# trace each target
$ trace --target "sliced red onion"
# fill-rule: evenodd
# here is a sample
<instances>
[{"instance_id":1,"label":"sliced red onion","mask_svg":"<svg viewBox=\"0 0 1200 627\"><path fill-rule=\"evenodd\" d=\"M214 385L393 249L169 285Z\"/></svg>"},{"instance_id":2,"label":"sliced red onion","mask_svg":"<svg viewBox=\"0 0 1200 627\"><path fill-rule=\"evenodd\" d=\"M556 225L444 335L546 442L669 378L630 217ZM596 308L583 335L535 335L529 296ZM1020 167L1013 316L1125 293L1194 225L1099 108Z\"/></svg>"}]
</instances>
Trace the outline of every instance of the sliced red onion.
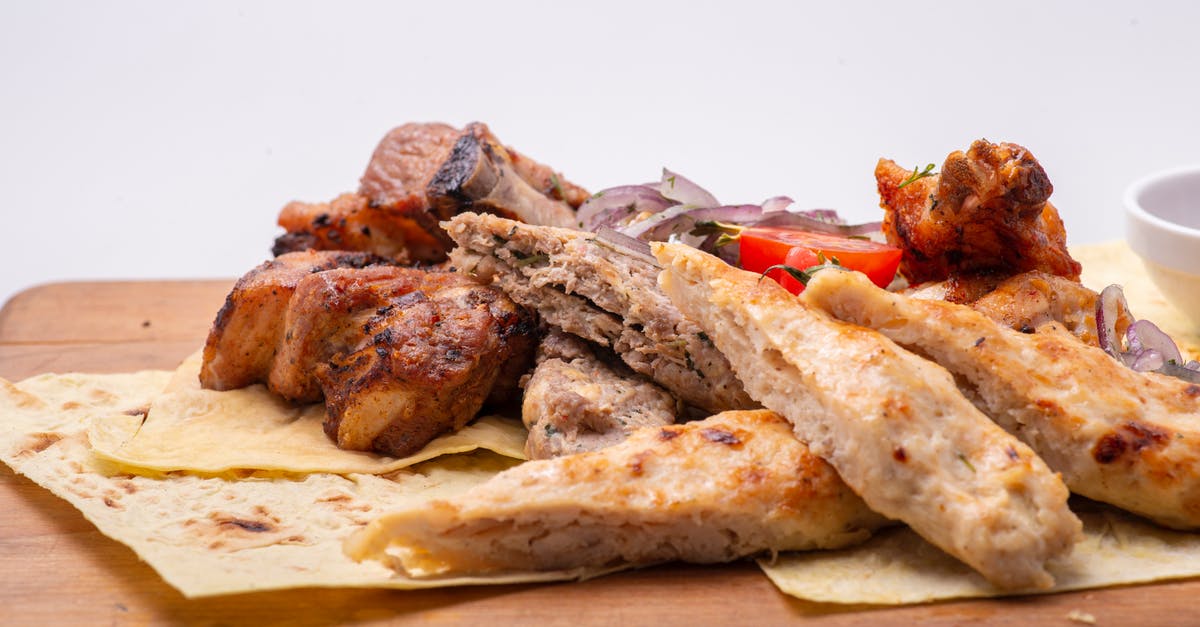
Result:
<instances>
[{"instance_id":1,"label":"sliced red onion","mask_svg":"<svg viewBox=\"0 0 1200 627\"><path fill-rule=\"evenodd\" d=\"M842 225L846 222L837 214L836 210L830 209L813 209L797 212L802 215L811 219L829 224L838 225Z\"/></svg>"},{"instance_id":2,"label":"sliced red onion","mask_svg":"<svg viewBox=\"0 0 1200 627\"><path fill-rule=\"evenodd\" d=\"M658 263L652 253L648 242L633 238L609 227L601 227L597 232L596 242L615 251L641 259L657 267Z\"/></svg>"},{"instance_id":3,"label":"sliced red onion","mask_svg":"<svg viewBox=\"0 0 1200 627\"><path fill-rule=\"evenodd\" d=\"M690 180L683 176L664 168L660 185L659 192L665 197L678 203L695 207L713 207L721 205L714 196Z\"/></svg>"},{"instance_id":4,"label":"sliced red onion","mask_svg":"<svg viewBox=\"0 0 1200 627\"><path fill-rule=\"evenodd\" d=\"M1138 354L1152 351L1157 352L1164 362L1170 361L1179 364L1183 363L1182 355L1174 342L1169 336L1148 320L1139 320L1131 324L1126 334L1129 351Z\"/></svg>"},{"instance_id":5,"label":"sliced red onion","mask_svg":"<svg viewBox=\"0 0 1200 627\"><path fill-rule=\"evenodd\" d=\"M696 207L684 204L675 206L644 220L632 224L618 230L626 235L648 241L665 241L673 235L683 237L694 229L697 222L716 221L737 224L750 224L762 215L762 208L758 205L747 205L704 207Z\"/></svg>"},{"instance_id":6,"label":"sliced red onion","mask_svg":"<svg viewBox=\"0 0 1200 627\"><path fill-rule=\"evenodd\" d=\"M581 205L577 213L577 217L581 227L586 230L595 231L604 226L614 227L641 213L659 213L675 203L662 196L656 184L621 186L607 189L592 196Z\"/></svg>"},{"instance_id":7,"label":"sliced red onion","mask_svg":"<svg viewBox=\"0 0 1200 627\"><path fill-rule=\"evenodd\" d=\"M813 232L832 234L845 237L850 236L869 236L882 231L881 222L874 222L851 225L840 223L834 223L810 217L803 212L775 212L765 215L760 219L746 226L761 226L794 227Z\"/></svg>"},{"instance_id":8,"label":"sliced red onion","mask_svg":"<svg viewBox=\"0 0 1200 627\"><path fill-rule=\"evenodd\" d=\"M1121 286L1111 284L1102 291L1097 303L1096 316L1097 334L1100 347L1116 359L1137 372L1155 372L1179 378L1194 383L1200 383L1200 363L1194 360L1183 364L1183 355L1171 337L1148 320L1136 320L1126 329L1124 347L1116 331L1117 320L1123 316L1132 319Z\"/></svg>"},{"instance_id":9,"label":"sliced red onion","mask_svg":"<svg viewBox=\"0 0 1200 627\"><path fill-rule=\"evenodd\" d=\"M777 196L768 199L761 204L763 214L767 214L777 212L786 211L788 207L794 203L793 199L787 196Z\"/></svg>"},{"instance_id":10,"label":"sliced red onion","mask_svg":"<svg viewBox=\"0 0 1200 627\"><path fill-rule=\"evenodd\" d=\"M1119 285L1113 284L1103 289L1098 299L1096 315L1097 335L1099 346L1115 358L1123 362L1125 361L1122 355L1124 348L1116 331L1116 323L1122 312L1128 312L1128 305L1123 295L1123 291Z\"/></svg>"}]
</instances>

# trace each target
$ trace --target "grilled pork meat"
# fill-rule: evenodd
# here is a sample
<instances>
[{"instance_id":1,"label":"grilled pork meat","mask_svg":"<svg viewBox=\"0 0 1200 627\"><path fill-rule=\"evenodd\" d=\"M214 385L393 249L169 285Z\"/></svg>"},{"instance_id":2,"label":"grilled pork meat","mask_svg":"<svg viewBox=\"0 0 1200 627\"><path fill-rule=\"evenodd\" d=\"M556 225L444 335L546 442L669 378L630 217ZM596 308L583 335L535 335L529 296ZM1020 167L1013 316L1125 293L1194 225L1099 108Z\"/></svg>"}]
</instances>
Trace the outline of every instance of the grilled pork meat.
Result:
<instances>
[{"instance_id":1,"label":"grilled pork meat","mask_svg":"<svg viewBox=\"0 0 1200 627\"><path fill-rule=\"evenodd\" d=\"M237 305L219 315L206 347L200 381L205 388L228 389L263 381L273 391L294 402L313 402L324 398L327 407L326 432L341 448L374 451L396 456L412 454L438 435L461 428L474 417L487 399L508 400L516 393L517 376L528 368L536 333L536 317L493 288L482 286L461 275L384 265L326 269L312 259L339 258L353 253L309 252L286 254L252 272L236 286L228 301Z\"/></svg>"},{"instance_id":2,"label":"grilled pork meat","mask_svg":"<svg viewBox=\"0 0 1200 627\"><path fill-rule=\"evenodd\" d=\"M951 279L965 283L949 293L955 302L967 302L990 289L970 284L977 277L994 283L1021 272L1038 271L1078 281L1081 266L1067 252L1064 226L1049 198L1053 188L1044 170L1030 152L1017 144L975 141L966 153L957 150L946 158L940 174L912 180L914 173L889 160L880 159L875 171L884 216L883 229L889 243L904 249L900 271L913 284Z\"/></svg>"},{"instance_id":3,"label":"grilled pork meat","mask_svg":"<svg viewBox=\"0 0 1200 627\"><path fill-rule=\"evenodd\" d=\"M700 324L733 365L748 391L765 406L787 417L799 437L836 469L843 480L876 512L904 521L930 542L978 570L995 585L1006 588L1048 587L1054 583L1045 562L1068 553L1081 534L1081 523L1067 507L1068 490L1059 477L1025 445L1001 429L960 394L951 375L941 367L904 350L876 331L841 322L797 299L774 282L730 266L715 257L684 245L655 243L655 254L664 267L659 283L683 313Z\"/></svg>"},{"instance_id":4,"label":"grilled pork meat","mask_svg":"<svg viewBox=\"0 0 1200 627\"><path fill-rule=\"evenodd\" d=\"M541 459L602 449L622 441L636 429L649 426L665 426L675 422L679 409L677 400L666 391L648 379L633 372L613 355L604 360L581 338L559 331L552 331L539 347L536 368L526 384L522 408L522 418L529 432L524 453L531 459Z\"/></svg>"},{"instance_id":5,"label":"grilled pork meat","mask_svg":"<svg viewBox=\"0 0 1200 627\"><path fill-rule=\"evenodd\" d=\"M388 264L386 260L366 253L356 252L322 252L311 251L288 254L262 264L245 275L236 283L216 317L203 350L203 363L200 375L202 385L207 389L226 390L244 387L267 379L271 372L279 345L283 321L292 295L301 281L313 274L337 268L359 268Z\"/></svg>"},{"instance_id":6,"label":"grilled pork meat","mask_svg":"<svg viewBox=\"0 0 1200 627\"><path fill-rule=\"evenodd\" d=\"M963 381L980 407L1008 431L1029 444L1053 469L1061 473L1072 491L1147 517L1165 525L1183 529L1200 529L1200 386L1155 373L1139 373L1114 360L1098 348L1079 343L1065 333L1024 334L1010 330L974 310L948 303L913 299L880 290L852 273L821 272L809 283L803 298L841 319L876 329L896 341L936 360Z\"/></svg>"},{"instance_id":7,"label":"grilled pork meat","mask_svg":"<svg viewBox=\"0 0 1200 627\"><path fill-rule=\"evenodd\" d=\"M638 429L625 441L599 451L523 463L452 499L437 501L377 519L347 541L346 552L355 559L378 559L417 576L640 565L676 560L701 563L723 562L762 552L842 547L860 542L888 521L873 512L840 480L836 472L793 436L786 421L771 412L762 410L725 413L685 424Z\"/></svg>"},{"instance_id":8,"label":"grilled pork meat","mask_svg":"<svg viewBox=\"0 0 1200 627\"><path fill-rule=\"evenodd\" d=\"M451 263L460 270L503 289L518 304L537 309L542 319L551 325L615 351L632 370L650 378L684 402L711 413L758 406L745 392L726 359L698 325L684 317L656 285L658 269L651 260L641 259L606 248L592 233L524 224L495 216L463 213L446 223L447 230L459 246L451 255Z\"/></svg>"},{"instance_id":9,"label":"grilled pork meat","mask_svg":"<svg viewBox=\"0 0 1200 627\"><path fill-rule=\"evenodd\" d=\"M390 131L376 148L357 193L343 195L330 203L290 203L280 214L279 223L287 232L276 240L275 255L311 248L326 250L362 250L403 262L440 262L453 245L438 223L464 210L487 211L528 222L573 227L575 209L587 198L587 192L562 178L551 169L502 145L484 124L474 122L462 130L438 123L409 123Z\"/></svg>"}]
</instances>

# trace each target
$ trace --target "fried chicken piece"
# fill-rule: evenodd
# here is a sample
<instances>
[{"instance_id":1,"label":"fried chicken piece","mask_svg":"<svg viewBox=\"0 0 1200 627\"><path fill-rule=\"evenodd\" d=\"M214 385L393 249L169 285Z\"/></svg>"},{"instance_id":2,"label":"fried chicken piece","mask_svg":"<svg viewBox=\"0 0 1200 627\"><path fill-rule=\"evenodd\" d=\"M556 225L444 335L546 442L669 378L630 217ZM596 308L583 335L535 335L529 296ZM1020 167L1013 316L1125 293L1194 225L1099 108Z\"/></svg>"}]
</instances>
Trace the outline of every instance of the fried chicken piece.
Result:
<instances>
[{"instance_id":1,"label":"fried chicken piece","mask_svg":"<svg viewBox=\"0 0 1200 627\"><path fill-rule=\"evenodd\" d=\"M313 274L337 268L360 268L389 263L383 259L363 252L310 251L288 254L266 262L244 275L234 286L216 317L205 344L200 379L206 389L226 390L244 387L268 378L279 346L281 327L290 299L301 281Z\"/></svg>"},{"instance_id":2,"label":"fried chicken piece","mask_svg":"<svg viewBox=\"0 0 1200 627\"><path fill-rule=\"evenodd\" d=\"M809 282L803 299L843 320L872 328L938 362L957 376L983 410L1008 431L1025 442L1079 494L1123 508L1174 528L1197 529L1200 523L1200 386L1169 376L1134 371L1095 347L1087 346L1062 333L1021 334L1004 327L980 313L956 304L908 298L881 290L853 273L821 271Z\"/></svg>"},{"instance_id":3,"label":"fried chicken piece","mask_svg":"<svg viewBox=\"0 0 1200 627\"><path fill-rule=\"evenodd\" d=\"M357 253L309 252L286 254L251 273L232 292L229 301L243 305L219 316L205 351L200 383L207 388L223 390L265 381L269 389L294 402L314 402L324 398L328 412L324 430L341 448L374 451L400 457L411 454L442 433L459 429L472 419L488 398L502 401L515 394L517 377L528 368L537 331L535 315L515 305L497 289L479 285L463 275L383 265L360 268L304 267L292 260L365 254ZM237 351L244 345L256 349L252 359Z\"/></svg>"},{"instance_id":4,"label":"fried chicken piece","mask_svg":"<svg viewBox=\"0 0 1200 627\"><path fill-rule=\"evenodd\" d=\"M1068 488L1032 450L992 422L960 393L948 371L903 349L876 331L839 321L797 299L773 281L762 281L760 275L731 267L718 258L682 244L650 244L664 269L658 282L685 315L700 324L731 363L752 396L791 421L796 435L836 469L842 478L874 511L905 522L928 541L976 569L996 586L1005 588L1048 587L1054 583L1045 563L1068 553L1081 535L1081 523L1067 507Z\"/></svg>"},{"instance_id":5,"label":"fried chicken piece","mask_svg":"<svg viewBox=\"0 0 1200 627\"><path fill-rule=\"evenodd\" d=\"M517 302L537 310L546 323L615 351L631 369L650 378L684 402L710 414L731 409L755 409L758 405L746 394L726 359L696 324L682 315L655 283L658 270L653 260L630 256L603 245L593 233L521 223L491 215L464 213L445 223L447 230L460 246L452 252L452 263L458 268L502 289Z\"/></svg>"},{"instance_id":6,"label":"fried chicken piece","mask_svg":"<svg viewBox=\"0 0 1200 627\"><path fill-rule=\"evenodd\" d=\"M488 211L530 222L564 226L574 226L574 211L589 195L544 165L503 146L484 124L472 123L462 130L440 123L408 123L389 132L375 149L356 193L342 195L330 203L290 203L281 211L278 222L287 232L276 240L273 251L276 255L311 248L326 250L362 250L403 262L435 263L443 260L453 244L438 223L461 211Z\"/></svg>"},{"instance_id":7,"label":"fried chicken piece","mask_svg":"<svg viewBox=\"0 0 1200 627\"><path fill-rule=\"evenodd\" d=\"M638 429L625 441L599 451L528 462L505 471L461 495L381 517L348 539L345 549L354 560L377 559L412 576L462 575L509 571L550 570L582 567L609 568L679 560L698 563L726 562L755 553L842 547L859 543L888 521L871 510L840 480L836 472L794 437L786 421L770 411L728 412L685 424Z\"/></svg>"},{"instance_id":8,"label":"fried chicken piece","mask_svg":"<svg viewBox=\"0 0 1200 627\"><path fill-rule=\"evenodd\" d=\"M529 432L524 452L529 459L541 459L602 449L622 441L638 428L650 426L664 426L674 423L680 410L679 403L673 396L647 378L635 373L611 354L605 360L581 338L556 330L548 335L538 349L537 366L526 384L522 408L522 419Z\"/></svg>"},{"instance_id":9,"label":"fried chicken piece","mask_svg":"<svg viewBox=\"0 0 1200 627\"><path fill-rule=\"evenodd\" d=\"M882 228L889 243L905 250L899 270L912 284L978 275L999 275L1000 279L1027 271L1039 271L1077 281L1081 267L1067 252L1064 226L1055 208L1047 201L1053 188L1046 174L1033 155L1020 145L976 140L965 153L958 150L947 157L939 174L906 182L914 173L885 158L879 161L875 173L885 215Z\"/></svg>"}]
</instances>

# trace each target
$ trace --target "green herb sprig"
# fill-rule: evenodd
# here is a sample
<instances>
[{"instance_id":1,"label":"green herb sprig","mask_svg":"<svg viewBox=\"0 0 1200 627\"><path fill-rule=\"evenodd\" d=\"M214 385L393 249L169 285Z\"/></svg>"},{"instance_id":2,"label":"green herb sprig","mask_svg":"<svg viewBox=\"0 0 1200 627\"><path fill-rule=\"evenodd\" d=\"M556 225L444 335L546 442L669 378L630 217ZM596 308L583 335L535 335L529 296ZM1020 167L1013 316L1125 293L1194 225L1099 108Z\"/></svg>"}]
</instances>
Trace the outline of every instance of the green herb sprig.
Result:
<instances>
[{"instance_id":1,"label":"green herb sprig","mask_svg":"<svg viewBox=\"0 0 1200 627\"><path fill-rule=\"evenodd\" d=\"M898 185L897 189L900 189L918 180L935 175L933 171L935 164L929 162L923 170L918 171L918 167L914 167L912 174L906 179Z\"/></svg>"}]
</instances>

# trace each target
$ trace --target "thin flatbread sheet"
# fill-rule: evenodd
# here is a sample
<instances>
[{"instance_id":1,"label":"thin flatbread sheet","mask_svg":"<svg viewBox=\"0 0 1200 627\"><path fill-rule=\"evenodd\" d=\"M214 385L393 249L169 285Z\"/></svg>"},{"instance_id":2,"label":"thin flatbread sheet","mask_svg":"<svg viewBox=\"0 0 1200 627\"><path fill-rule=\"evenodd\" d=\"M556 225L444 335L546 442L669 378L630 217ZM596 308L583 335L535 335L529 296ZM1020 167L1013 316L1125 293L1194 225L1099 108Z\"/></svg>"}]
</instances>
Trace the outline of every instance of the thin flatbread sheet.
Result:
<instances>
[{"instance_id":1,"label":"thin flatbread sheet","mask_svg":"<svg viewBox=\"0 0 1200 627\"><path fill-rule=\"evenodd\" d=\"M322 404L293 406L259 384L226 392L202 389L199 383L200 353L185 360L168 382L163 392L148 402L146 414L106 416L92 420L88 438L97 455L119 464L162 471L181 470L209 474L248 469L304 473L314 472L383 474L443 455L486 449L508 457L523 459L526 431L519 420L495 416L484 416L461 430L437 438L411 456L399 458L338 448L325 434L322 427L326 414Z\"/></svg>"},{"instance_id":2,"label":"thin flatbread sheet","mask_svg":"<svg viewBox=\"0 0 1200 627\"><path fill-rule=\"evenodd\" d=\"M400 576L377 562L355 563L342 552L343 538L384 512L418 505L425 500L452 496L490 477L516 460L485 452L448 456L384 475L313 473L230 473L220 477L179 473L151 473L120 466L91 454L86 432L92 420L139 414L172 377L170 372L150 371L115 375L39 375L15 385L0 379L0 460L74 506L104 534L128 546L185 596L193 597L295 587L379 587L400 589L578 579L595 573L584 569L468 578L415 580Z\"/></svg>"}]
</instances>

